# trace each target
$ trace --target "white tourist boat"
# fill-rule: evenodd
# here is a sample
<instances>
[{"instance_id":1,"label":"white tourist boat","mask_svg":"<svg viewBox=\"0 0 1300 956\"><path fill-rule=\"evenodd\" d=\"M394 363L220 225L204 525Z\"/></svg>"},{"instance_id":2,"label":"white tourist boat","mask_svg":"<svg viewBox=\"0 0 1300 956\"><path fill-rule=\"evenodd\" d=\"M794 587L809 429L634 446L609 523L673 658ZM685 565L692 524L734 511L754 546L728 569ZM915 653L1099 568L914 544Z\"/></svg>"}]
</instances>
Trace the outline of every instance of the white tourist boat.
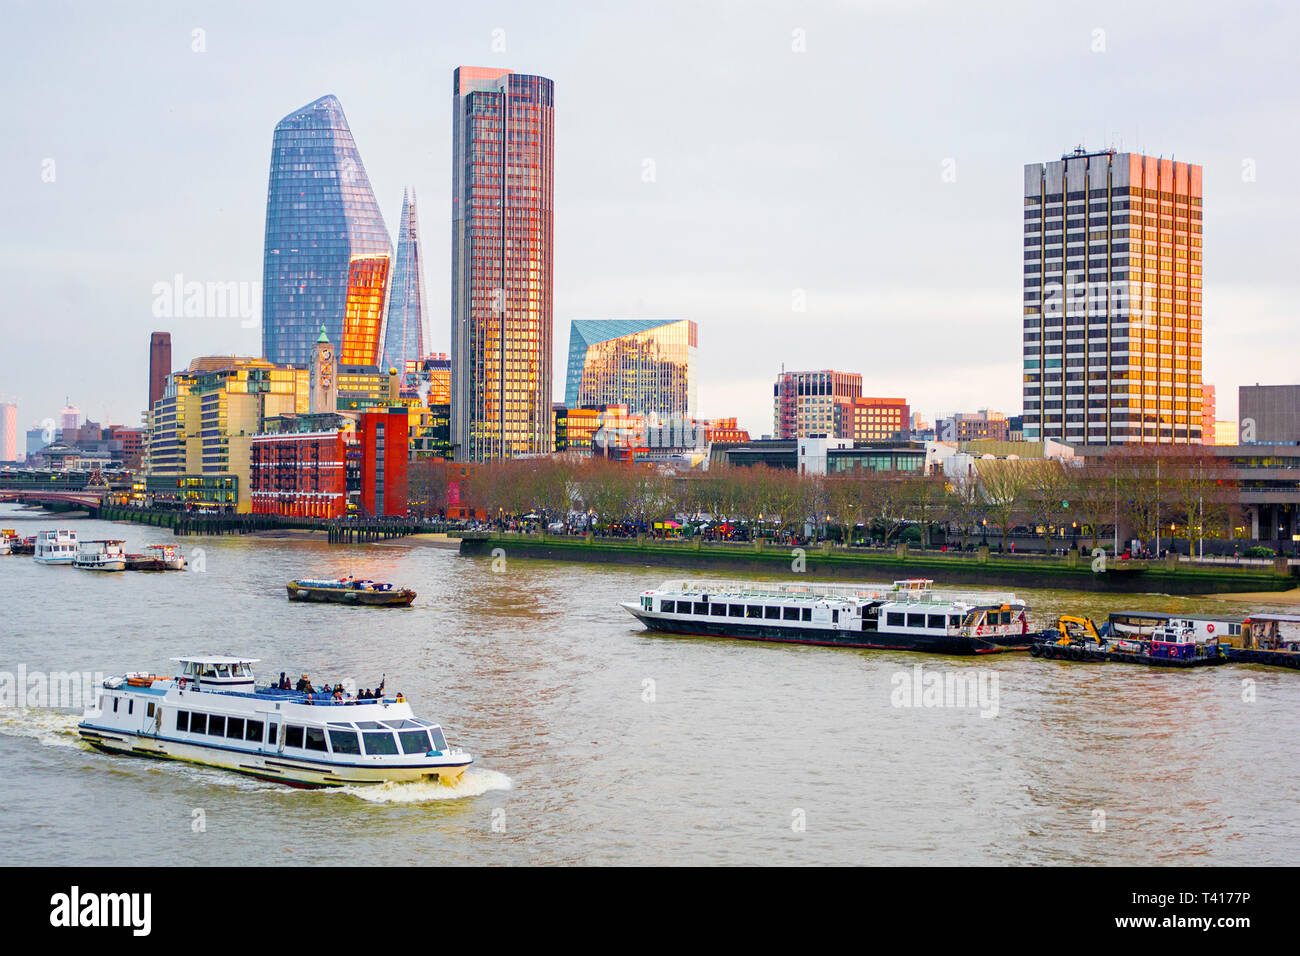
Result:
<instances>
[{"instance_id":1,"label":"white tourist boat","mask_svg":"<svg viewBox=\"0 0 1300 956\"><path fill-rule=\"evenodd\" d=\"M64 529L39 531L37 535L33 557L37 563L52 565L72 565L77 554L77 535L75 531Z\"/></svg>"},{"instance_id":2,"label":"white tourist boat","mask_svg":"<svg viewBox=\"0 0 1300 956\"><path fill-rule=\"evenodd\" d=\"M448 744L439 724L416 716L401 695L372 699L255 685L252 667L256 659L220 656L174 658L183 670L176 678L134 673L105 679L98 700L89 706L77 728L82 739L103 752L178 760L221 768L297 787L320 788L391 782L456 782L473 761L472 755Z\"/></svg>"},{"instance_id":3,"label":"white tourist boat","mask_svg":"<svg viewBox=\"0 0 1300 956\"><path fill-rule=\"evenodd\" d=\"M78 550L73 562L74 566L83 569L101 571L124 571L126 567L126 556L123 549L124 541L113 539L85 540L79 542Z\"/></svg>"},{"instance_id":4,"label":"white tourist boat","mask_svg":"<svg viewBox=\"0 0 1300 956\"><path fill-rule=\"evenodd\" d=\"M987 593L934 589L932 579L909 579L886 584L827 584L812 582L670 581L621 606L654 631L790 643L918 651L949 654L983 654L1027 649L1036 635L1030 630L1027 604L1011 593Z\"/></svg>"}]
</instances>

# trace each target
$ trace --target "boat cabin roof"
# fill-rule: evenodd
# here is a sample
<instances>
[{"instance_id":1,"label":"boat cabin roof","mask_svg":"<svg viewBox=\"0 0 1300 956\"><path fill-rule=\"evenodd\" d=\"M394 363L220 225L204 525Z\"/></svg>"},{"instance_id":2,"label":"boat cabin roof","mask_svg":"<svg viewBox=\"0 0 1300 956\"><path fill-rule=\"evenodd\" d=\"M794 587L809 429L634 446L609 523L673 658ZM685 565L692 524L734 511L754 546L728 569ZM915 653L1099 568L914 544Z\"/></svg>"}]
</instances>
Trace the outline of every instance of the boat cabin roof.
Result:
<instances>
[{"instance_id":1,"label":"boat cabin roof","mask_svg":"<svg viewBox=\"0 0 1300 956\"><path fill-rule=\"evenodd\" d=\"M193 663L203 665L218 665L249 664L259 663L260 659L224 656L194 656L173 658L170 660L181 663Z\"/></svg>"},{"instance_id":2,"label":"boat cabin roof","mask_svg":"<svg viewBox=\"0 0 1300 956\"><path fill-rule=\"evenodd\" d=\"M1300 623L1300 615L1276 614L1253 614L1244 620L1250 623L1268 622L1291 623Z\"/></svg>"}]
</instances>

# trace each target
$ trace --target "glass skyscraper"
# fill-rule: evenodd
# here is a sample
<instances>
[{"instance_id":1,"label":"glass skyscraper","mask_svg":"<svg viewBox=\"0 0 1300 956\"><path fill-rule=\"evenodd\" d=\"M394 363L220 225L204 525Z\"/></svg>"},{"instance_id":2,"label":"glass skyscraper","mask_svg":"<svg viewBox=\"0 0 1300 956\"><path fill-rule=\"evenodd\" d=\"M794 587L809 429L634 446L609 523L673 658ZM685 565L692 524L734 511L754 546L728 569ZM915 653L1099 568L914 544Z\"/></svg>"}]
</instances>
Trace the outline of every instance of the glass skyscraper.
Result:
<instances>
[{"instance_id":1,"label":"glass skyscraper","mask_svg":"<svg viewBox=\"0 0 1300 956\"><path fill-rule=\"evenodd\" d=\"M696 417L696 357L698 346L698 325L691 320L614 320L574 320L571 327L565 399L566 408L616 404L627 405L630 415L656 415L663 421Z\"/></svg>"},{"instance_id":2,"label":"glass skyscraper","mask_svg":"<svg viewBox=\"0 0 1300 956\"><path fill-rule=\"evenodd\" d=\"M548 79L499 69L461 66L453 76L453 201L451 344L452 366L452 437L456 460L473 461L551 452L553 155L553 82Z\"/></svg>"},{"instance_id":3,"label":"glass skyscraper","mask_svg":"<svg viewBox=\"0 0 1300 956\"><path fill-rule=\"evenodd\" d=\"M384 346L384 368L394 367L405 374L408 362L418 362L424 359L424 324L423 309L424 289L423 266L415 196L413 190L404 193L396 256L394 261Z\"/></svg>"},{"instance_id":4,"label":"glass skyscraper","mask_svg":"<svg viewBox=\"0 0 1300 956\"><path fill-rule=\"evenodd\" d=\"M388 263L392 253L389 235L339 101L329 94L287 115L275 128L272 145L265 234L262 319L264 357L273 363L306 366L322 325L332 341L341 343L341 354L373 354L378 359L378 337L383 315L382 300L375 320L375 282L382 282L381 297L386 291ZM372 335L374 344L349 340L344 334L345 317L350 312L353 335Z\"/></svg>"}]
</instances>

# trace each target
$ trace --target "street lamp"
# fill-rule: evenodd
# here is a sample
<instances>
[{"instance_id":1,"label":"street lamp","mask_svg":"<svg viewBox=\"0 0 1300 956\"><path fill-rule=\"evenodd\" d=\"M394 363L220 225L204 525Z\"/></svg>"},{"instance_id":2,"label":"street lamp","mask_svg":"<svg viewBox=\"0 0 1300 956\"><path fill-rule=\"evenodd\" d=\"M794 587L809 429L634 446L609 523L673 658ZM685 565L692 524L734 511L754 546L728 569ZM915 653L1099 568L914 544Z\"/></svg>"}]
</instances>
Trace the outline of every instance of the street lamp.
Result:
<instances>
[{"instance_id":1,"label":"street lamp","mask_svg":"<svg viewBox=\"0 0 1300 956\"><path fill-rule=\"evenodd\" d=\"M1072 550L1078 550L1078 521L1072 521Z\"/></svg>"},{"instance_id":2,"label":"street lamp","mask_svg":"<svg viewBox=\"0 0 1300 956\"><path fill-rule=\"evenodd\" d=\"M982 524L983 528L982 533L982 547L988 547L987 532L987 519L983 519Z\"/></svg>"}]
</instances>

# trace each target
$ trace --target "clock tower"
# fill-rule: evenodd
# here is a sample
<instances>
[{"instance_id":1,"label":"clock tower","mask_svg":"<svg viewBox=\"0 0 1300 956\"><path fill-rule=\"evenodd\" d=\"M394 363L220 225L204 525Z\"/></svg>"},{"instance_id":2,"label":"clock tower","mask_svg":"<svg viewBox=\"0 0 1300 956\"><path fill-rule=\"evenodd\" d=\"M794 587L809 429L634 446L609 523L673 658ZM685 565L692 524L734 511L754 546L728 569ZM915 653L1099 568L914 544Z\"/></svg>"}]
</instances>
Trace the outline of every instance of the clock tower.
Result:
<instances>
[{"instance_id":1,"label":"clock tower","mask_svg":"<svg viewBox=\"0 0 1300 956\"><path fill-rule=\"evenodd\" d=\"M327 336L323 325L319 336L312 350L309 375L309 412L312 414L336 412L338 391L337 366L335 351Z\"/></svg>"}]
</instances>

